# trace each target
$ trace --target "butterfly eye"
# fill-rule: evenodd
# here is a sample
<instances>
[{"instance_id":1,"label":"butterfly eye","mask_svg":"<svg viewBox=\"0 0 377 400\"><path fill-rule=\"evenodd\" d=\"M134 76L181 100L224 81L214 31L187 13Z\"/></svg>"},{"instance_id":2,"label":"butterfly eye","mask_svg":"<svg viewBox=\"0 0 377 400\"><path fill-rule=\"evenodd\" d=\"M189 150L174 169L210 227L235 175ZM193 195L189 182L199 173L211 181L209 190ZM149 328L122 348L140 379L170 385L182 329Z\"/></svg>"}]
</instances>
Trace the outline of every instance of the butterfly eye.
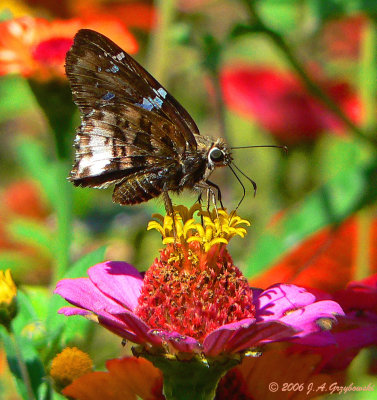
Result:
<instances>
[{"instance_id":1,"label":"butterfly eye","mask_svg":"<svg viewBox=\"0 0 377 400\"><path fill-rule=\"evenodd\" d=\"M221 150L216 147L212 149L211 148L209 155L210 160L214 162L218 162L223 160L224 158L224 154Z\"/></svg>"}]
</instances>

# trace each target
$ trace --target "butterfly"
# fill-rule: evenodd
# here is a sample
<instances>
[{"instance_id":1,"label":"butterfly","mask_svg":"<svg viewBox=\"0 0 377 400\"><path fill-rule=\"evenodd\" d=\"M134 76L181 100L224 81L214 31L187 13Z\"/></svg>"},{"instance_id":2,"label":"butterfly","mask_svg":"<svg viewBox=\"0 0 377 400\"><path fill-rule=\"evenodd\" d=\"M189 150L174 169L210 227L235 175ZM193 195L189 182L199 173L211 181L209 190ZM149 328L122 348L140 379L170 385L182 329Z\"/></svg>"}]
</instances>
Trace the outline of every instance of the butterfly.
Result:
<instances>
[{"instance_id":1,"label":"butterfly","mask_svg":"<svg viewBox=\"0 0 377 400\"><path fill-rule=\"evenodd\" d=\"M221 139L214 139L201 135L196 124L189 114L170 93L137 62L107 37L93 30L83 29L76 34L73 44L66 57L66 73L70 83L74 101L81 113L81 124L77 131L75 142L76 158L69 178L74 185L83 187L104 188L114 184L113 201L122 205L138 204L163 195L167 211L172 215L173 209L169 192L179 193L184 189L196 189L201 192L206 190L215 197L214 189L222 206L220 188L208 179L215 168L232 165L231 148Z\"/></svg>"}]
</instances>

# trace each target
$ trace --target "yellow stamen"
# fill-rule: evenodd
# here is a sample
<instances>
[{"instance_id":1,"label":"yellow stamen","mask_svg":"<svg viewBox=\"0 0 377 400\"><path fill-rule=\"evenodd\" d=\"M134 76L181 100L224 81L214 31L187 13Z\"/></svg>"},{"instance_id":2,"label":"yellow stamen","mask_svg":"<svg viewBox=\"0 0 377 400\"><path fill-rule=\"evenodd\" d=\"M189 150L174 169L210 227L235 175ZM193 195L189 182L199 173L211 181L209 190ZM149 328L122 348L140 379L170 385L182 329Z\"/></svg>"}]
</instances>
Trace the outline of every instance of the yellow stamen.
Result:
<instances>
[{"instance_id":1,"label":"yellow stamen","mask_svg":"<svg viewBox=\"0 0 377 400\"><path fill-rule=\"evenodd\" d=\"M174 219L176 236L174 236L173 223L173 219L170 215L163 216L160 214L154 214L153 217L158 220L150 221L147 228L148 230L155 229L162 235L163 244L167 244L177 242L181 242L189 243L195 241L200 243L206 252L214 245L221 243L228 244L229 240L235 236L245 237L246 233L246 229L242 225L250 226L249 221L242 219L233 212L229 214L223 209L214 210L210 212L201 209L200 205L197 203L189 209L181 205L174 207ZM194 216L195 212L201 218L202 222L195 221Z\"/></svg>"}]
</instances>

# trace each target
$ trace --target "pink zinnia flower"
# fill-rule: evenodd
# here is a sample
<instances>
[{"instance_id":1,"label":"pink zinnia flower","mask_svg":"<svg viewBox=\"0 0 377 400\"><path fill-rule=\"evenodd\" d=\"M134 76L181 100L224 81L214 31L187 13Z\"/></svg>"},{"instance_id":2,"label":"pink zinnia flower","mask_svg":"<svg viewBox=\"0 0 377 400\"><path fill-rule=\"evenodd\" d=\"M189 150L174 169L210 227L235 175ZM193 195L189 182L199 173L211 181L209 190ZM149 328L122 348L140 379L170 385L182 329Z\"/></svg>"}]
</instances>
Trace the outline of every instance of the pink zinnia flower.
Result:
<instances>
[{"instance_id":1,"label":"pink zinnia flower","mask_svg":"<svg viewBox=\"0 0 377 400\"><path fill-rule=\"evenodd\" d=\"M128 263L111 261L95 265L88 270L88 278L66 279L59 282L55 291L73 305L59 310L66 315L81 315L96 318L100 324L123 338L139 345L147 351L152 348L164 353L183 354L189 357L199 354L212 358L220 355L241 353L270 342L301 339L312 336L311 345L322 345L332 343L331 336L312 335L321 331L335 321L335 317L344 313L336 302L329 300L317 301L315 296L304 289L293 285L276 284L264 291L251 288L239 269L235 267L226 247L227 242L235 235L245 236L245 228L238 226L248 223L233 214L229 215L223 210L218 211L218 217L202 212L204 224L194 222L193 214L197 209L196 205L190 210L180 207L175 215L176 235L174 239L171 216L161 217L161 225L154 220L149 227L159 229L167 245L144 276Z\"/></svg>"}]
</instances>

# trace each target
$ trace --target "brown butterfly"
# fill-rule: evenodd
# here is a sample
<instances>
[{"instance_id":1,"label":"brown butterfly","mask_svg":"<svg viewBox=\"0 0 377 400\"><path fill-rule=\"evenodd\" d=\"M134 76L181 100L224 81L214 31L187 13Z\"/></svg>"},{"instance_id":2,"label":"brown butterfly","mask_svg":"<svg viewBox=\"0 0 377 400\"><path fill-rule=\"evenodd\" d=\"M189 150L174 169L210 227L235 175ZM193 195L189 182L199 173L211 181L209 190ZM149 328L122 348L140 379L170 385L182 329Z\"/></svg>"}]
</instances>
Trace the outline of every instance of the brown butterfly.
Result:
<instances>
[{"instance_id":1,"label":"brown butterfly","mask_svg":"<svg viewBox=\"0 0 377 400\"><path fill-rule=\"evenodd\" d=\"M76 34L73 45L66 56L66 71L72 90L73 98L81 113L81 125L78 129L75 141L76 159L69 179L77 186L103 188L114 185L113 202L125 205L131 205L147 201L163 194L166 208L171 215L173 210L169 191L178 193L187 188L201 191L206 190L214 196L214 188L221 204L221 194L218 186L207 179L216 167L228 166L234 171L231 166L232 158L230 148L222 139L215 140L209 137L200 135L197 125L179 102L137 62L108 38L95 31L83 29ZM256 191L256 184L248 178L252 183Z\"/></svg>"}]
</instances>

